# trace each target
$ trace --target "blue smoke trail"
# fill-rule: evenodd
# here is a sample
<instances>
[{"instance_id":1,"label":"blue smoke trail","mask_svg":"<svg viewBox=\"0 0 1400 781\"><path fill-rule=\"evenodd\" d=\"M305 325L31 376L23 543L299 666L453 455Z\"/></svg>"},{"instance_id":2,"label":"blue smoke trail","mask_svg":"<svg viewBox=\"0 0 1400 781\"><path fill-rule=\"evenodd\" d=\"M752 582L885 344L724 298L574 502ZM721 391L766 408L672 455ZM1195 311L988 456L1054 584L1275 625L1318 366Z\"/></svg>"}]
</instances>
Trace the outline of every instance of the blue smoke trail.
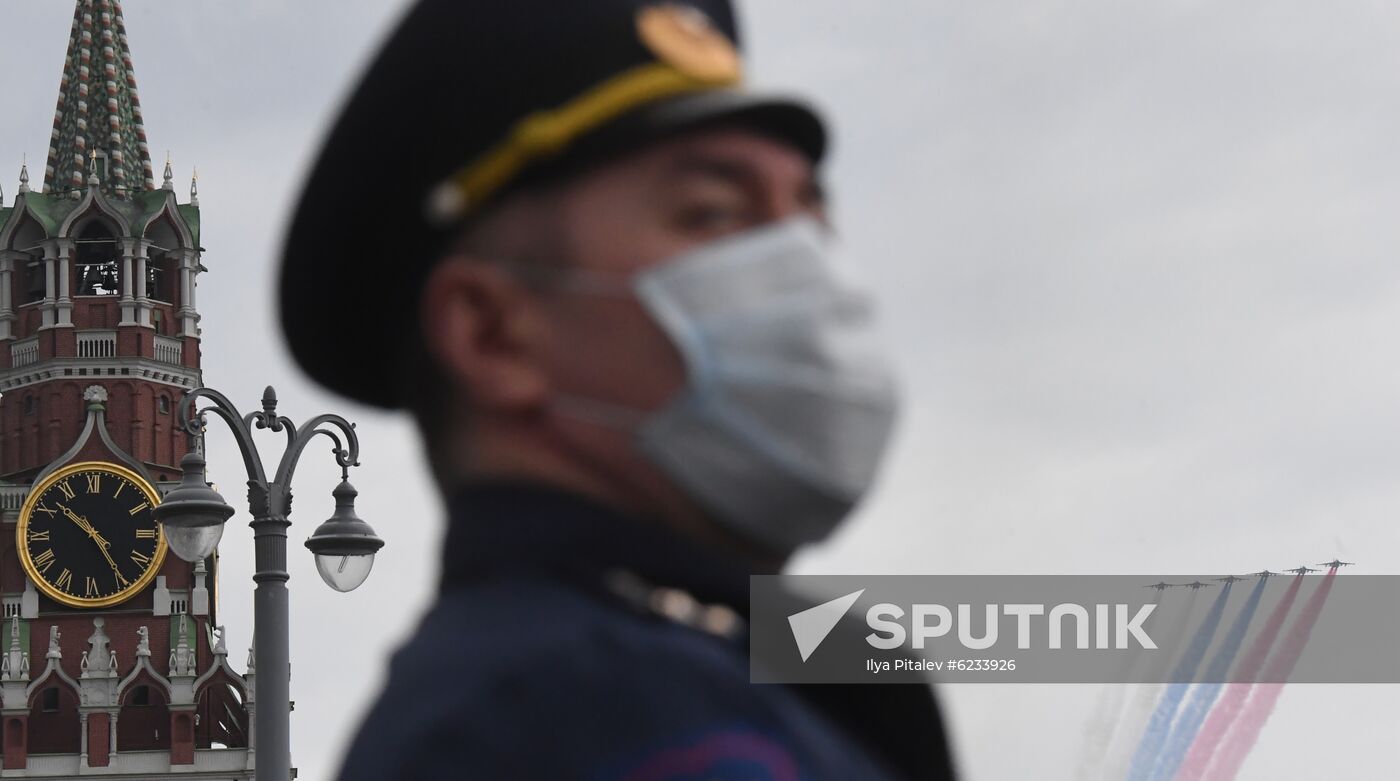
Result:
<instances>
[{"instance_id":1,"label":"blue smoke trail","mask_svg":"<svg viewBox=\"0 0 1400 781\"><path fill-rule=\"evenodd\" d=\"M1217 697L1231 666L1241 647L1250 623L1261 601L1267 578L1260 578L1208 666L1203 683L1192 688L1188 699L1167 736L1165 752L1158 758L1152 777L1153 781L1172 781Z\"/></svg>"},{"instance_id":2,"label":"blue smoke trail","mask_svg":"<svg viewBox=\"0 0 1400 781\"><path fill-rule=\"evenodd\" d=\"M1173 719L1190 683L1176 683L1182 681L1191 682L1211 642L1221 620L1225 604L1233 584L1227 583L1215 601L1172 673L1171 680L1153 712L1148 725L1133 757L1129 770L1128 781L1148 781L1159 754L1162 750Z\"/></svg>"}]
</instances>

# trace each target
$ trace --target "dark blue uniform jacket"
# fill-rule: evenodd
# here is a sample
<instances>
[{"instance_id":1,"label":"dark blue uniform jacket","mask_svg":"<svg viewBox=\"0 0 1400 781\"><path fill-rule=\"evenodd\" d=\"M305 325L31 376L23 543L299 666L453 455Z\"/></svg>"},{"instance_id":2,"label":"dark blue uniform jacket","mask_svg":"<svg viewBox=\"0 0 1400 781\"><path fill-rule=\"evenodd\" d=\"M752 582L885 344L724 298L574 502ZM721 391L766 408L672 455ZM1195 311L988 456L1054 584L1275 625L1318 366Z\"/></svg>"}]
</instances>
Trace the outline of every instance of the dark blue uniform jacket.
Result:
<instances>
[{"instance_id":1,"label":"dark blue uniform jacket","mask_svg":"<svg viewBox=\"0 0 1400 781\"><path fill-rule=\"evenodd\" d=\"M678 622L622 596L607 585L618 572L659 588L682 590L703 605L725 606L741 616L748 611L748 573L720 555L571 494L533 484L493 483L469 487L452 502L439 599L408 643L394 656L387 685L357 735L339 777L345 781L397 779L579 779L587 781L831 781L953 778L940 722L930 691L922 686L792 686L751 684L743 631L727 636Z\"/></svg>"}]
</instances>

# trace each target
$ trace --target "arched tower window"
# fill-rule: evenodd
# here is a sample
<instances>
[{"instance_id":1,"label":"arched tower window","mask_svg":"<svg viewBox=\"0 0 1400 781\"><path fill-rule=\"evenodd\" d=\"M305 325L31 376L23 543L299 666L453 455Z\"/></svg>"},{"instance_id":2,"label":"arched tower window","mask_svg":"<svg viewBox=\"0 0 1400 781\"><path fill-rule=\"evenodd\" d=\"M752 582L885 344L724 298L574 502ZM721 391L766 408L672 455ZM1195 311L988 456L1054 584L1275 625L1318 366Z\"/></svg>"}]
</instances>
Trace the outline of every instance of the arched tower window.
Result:
<instances>
[{"instance_id":1,"label":"arched tower window","mask_svg":"<svg viewBox=\"0 0 1400 781\"><path fill-rule=\"evenodd\" d=\"M32 258L24 262L24 274L23 303L31 303L41 301L46 297L46 264L43 259Z\"/></svg>"},{"instance_id":2,"label":"arched tower window","mask_svg":"<svg viewBox=\"0 0 1400 781\"><path fill-rule=\"evenodd\" d=\"M122 751L134 751L168 749L170 744L170 719L168 707L163 691L153 685L139 685L134 687L123 696L118 721L117 750Z\"/></svg>"},{"instance_id":3,"label":"arched tower window","mask_svg":"<svg viewBox=\"0 0 1400 781\"><path fill-rule=\"evenodd\" d=\"M25 214L11 235L10 245L1 249L8 249L22 254L12 262L12 306L16 308L25 304L41 301L46 297L46 277L47 265L43 258L42 244L48 233L32 216Z\"/></svg>"},{"instance_id":4,"label":"arched tower window","mask_svg":"<svg viewBox=\"0 0 1400 781\"><path fill-rule=\"evenodd\" d=\"M173 288L175 276L175 264L174 259L169 253L153 251L146 264L147 269L146 294L147 298L165 302L174 302L174 293Z\"/></svg>"},{"instance_id":5,"label":"arched tower window","mask_svg":"<svg viewBox=\"0 0 1400 781\"><path fill-rule=\"evenodd\" d=\"M248 743L248 722L246 706L241 690L226 680L214 680L197 695L197 707L195 721L195 744L197 748L213 748L246 747Z\"/></svg>"},{"instance_id":6,"label":"arched tower window","mask_svg":"<svg viewBox=\"0 0 1400 781\"><path fill-rule=\"evenodd\" d=\"M109 230L99 222L93 220L82 232L78 239L75 268L77 280L77 296L108 296L118 294L120 278L120 254L117 243Z\"/></svg>"},{"instance_id":7,"label":"arched tower window","mask_svg":"<svg viewBox=\"0 0 1400 781\"><path fill-rule=\"evenodd\" d=\"M70 754L79 752L81 736L79 702L76 693L64 685L51 684L34 694L28 720L27 741L29 754Z\"/></svg>"},{"instance_id":8,"label":"arched tower window","mask_svg":"<svg viewBox=\"0 0 1400 781\"><path fill-rule=\"evenodd\" d=\"M34 394L26 394L23 401L23 411L26 416L34 415L36 411L36 400Z\"/></svg>"}]
</instances>

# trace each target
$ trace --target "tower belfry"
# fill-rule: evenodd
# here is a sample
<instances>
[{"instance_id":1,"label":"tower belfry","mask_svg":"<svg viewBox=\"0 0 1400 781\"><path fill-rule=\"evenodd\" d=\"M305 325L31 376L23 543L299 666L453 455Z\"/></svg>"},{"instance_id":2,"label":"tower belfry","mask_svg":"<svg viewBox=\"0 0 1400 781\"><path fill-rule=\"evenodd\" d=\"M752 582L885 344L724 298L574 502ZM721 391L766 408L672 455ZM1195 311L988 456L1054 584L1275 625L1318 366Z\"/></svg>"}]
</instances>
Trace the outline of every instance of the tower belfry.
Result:
<instances>
[{"instance_id":1,"label":"tower belfry","mask_svg":"<svg viewBox=\"0 0 1400 781\"><path fill-rule=\"evenodd\" d=\"M42 187L31 190L28 167L23 165L13 203L0 203L0 612L4 641L0 649L0 778L15 773L53 781L102 772L142 777L250 779L253 767L254 675L233 672L211 593L217 580L217 555L193 565L168 555L164 535L150 511L176 483L189 442L178 422L178 408L183 392L202 385L200 328L195 296L202 260L198 200L179 202L168 160L162 187L156 187L119 0L76 0Z\"/></svg>"}]
</instances>

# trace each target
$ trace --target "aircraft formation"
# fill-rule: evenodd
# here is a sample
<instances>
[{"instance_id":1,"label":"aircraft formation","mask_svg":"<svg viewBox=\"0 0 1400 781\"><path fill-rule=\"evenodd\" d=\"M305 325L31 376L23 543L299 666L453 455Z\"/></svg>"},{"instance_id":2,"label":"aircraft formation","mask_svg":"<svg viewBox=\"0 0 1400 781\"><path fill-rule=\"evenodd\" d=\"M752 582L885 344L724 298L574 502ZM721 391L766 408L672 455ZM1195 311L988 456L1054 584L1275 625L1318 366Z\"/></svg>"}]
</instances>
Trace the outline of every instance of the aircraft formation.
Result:
<instances>
[{"instance_id":1,"label":"aircraft formation","mask_svg":"<svg viewBox=\"0 0 1400 781\"><path fill-rule=\"evenodd\" d=\"M1291 573L1297 576L1302 576L1322 570L1306 566L1301 566L1277 572L1266 570L1250 573L1244 576L1229 575L1214 579L1214 581L1229 584L1254 578L1263 579L1280 576L1284 573ZM1151 588L1160 592L1166 589L1179 587L1197 590L1214 585L1197 580L1189 583L1168 583L1164 581L1144 586L1144 588ZM1335 570L1345 566L1350 566L1355 563L1335 559L1331 561L1319 563L1315 566Z\"/></svg>"}]
</instances>

